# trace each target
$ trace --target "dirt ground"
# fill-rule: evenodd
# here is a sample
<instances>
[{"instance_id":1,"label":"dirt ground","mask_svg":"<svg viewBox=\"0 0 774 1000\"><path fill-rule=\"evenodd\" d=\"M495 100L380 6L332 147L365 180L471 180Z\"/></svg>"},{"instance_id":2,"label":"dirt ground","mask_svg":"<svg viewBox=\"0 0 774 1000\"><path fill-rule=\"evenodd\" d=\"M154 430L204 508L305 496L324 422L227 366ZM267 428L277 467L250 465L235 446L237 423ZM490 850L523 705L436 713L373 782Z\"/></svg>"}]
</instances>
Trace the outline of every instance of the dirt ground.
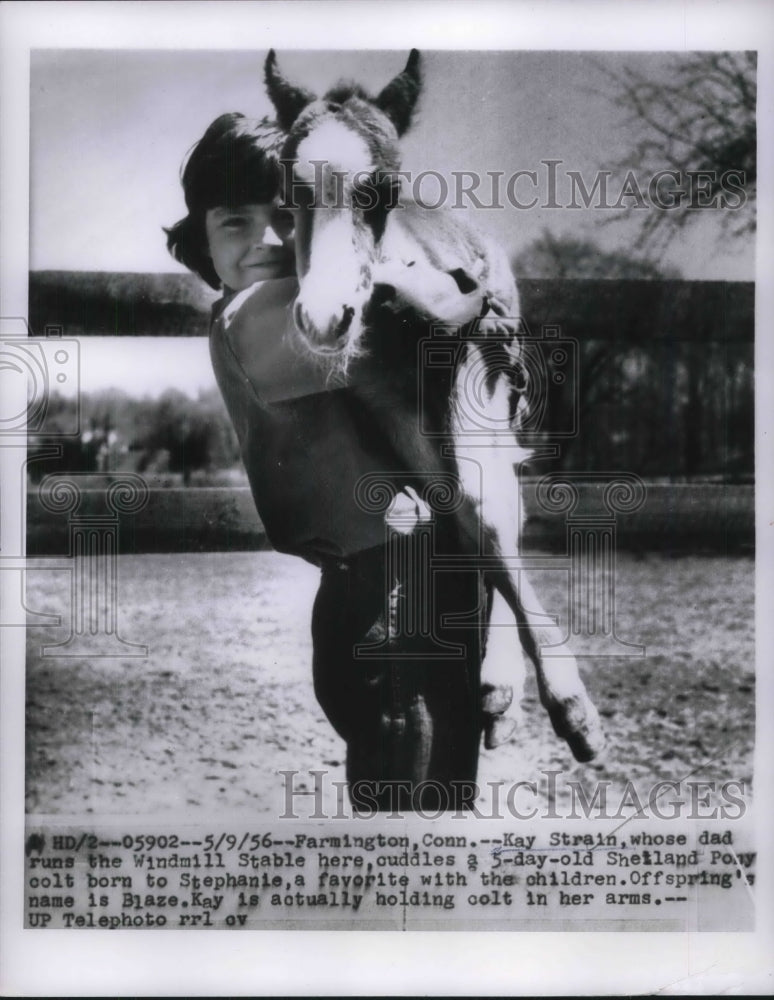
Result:
<instances>
[{"instance_id":1,"label":"dirt ground","mask_svg":"<svg viewBox=\"0 0 774 1000\"><path fill-rule=\"evenodd\" d=\"M118 562L118 631L124 640L148 645L148 657L84 658L40 655L43 644L62 642L70 633L70 572L61 560L31 559L27 600L30 610L63 615L61 627L29 628L27 665L26 782L28 812L39 814L222 814L240 812L277 815L285 808L281 771L295 770L295 789L311 786L310 770L326 769L329 782L344 780L344 746L318 709L312 689L309 620L319 572L299 559L267 553L121 556ZM754 565L751 558L618 556L616 621L620 638L646 645L645 657L580 658L581 670L605 723L609 747L592 765L576 765L538 704L534 682L527 682L523 725L509 744L481 753L479 782L542 781L545 770L562 770L561 781L610 781L610 799L623 795L628 783L647 799L647 789L657 780L744 781L751 790L754 717ZM562 574L546 572L532 578L547 608L562 615Z\"/></svg>"}]
</instances>

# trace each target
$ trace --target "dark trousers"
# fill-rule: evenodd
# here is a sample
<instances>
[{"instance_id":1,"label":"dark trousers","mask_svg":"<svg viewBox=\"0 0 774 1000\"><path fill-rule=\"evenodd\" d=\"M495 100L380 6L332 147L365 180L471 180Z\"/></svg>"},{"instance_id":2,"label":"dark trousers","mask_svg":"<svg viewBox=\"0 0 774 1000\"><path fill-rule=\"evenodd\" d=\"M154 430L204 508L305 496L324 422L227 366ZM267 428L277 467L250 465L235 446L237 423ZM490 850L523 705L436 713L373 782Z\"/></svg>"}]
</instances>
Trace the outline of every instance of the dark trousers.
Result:
<instances>
[{"instance_id":1,"label":"dark trousers","mask_svg":"<svg viewBox=\"0 0 774 1000\"><path fill-rule=\"evenodd\" d=\"M347 775L351 800L355 809L441 810L465 808L474 798L481 724L479 687L487 598L478 572L427 572L422 609L405 606L418 595L401 577L400 564L384 547L367 550L344 561L325 563L313 611L312 630L314 650L313 669L316 696L327 717L347 745ZM466 617L466 623L454 625L445 620L451 615Z\"/></svg>"}]
</instances>

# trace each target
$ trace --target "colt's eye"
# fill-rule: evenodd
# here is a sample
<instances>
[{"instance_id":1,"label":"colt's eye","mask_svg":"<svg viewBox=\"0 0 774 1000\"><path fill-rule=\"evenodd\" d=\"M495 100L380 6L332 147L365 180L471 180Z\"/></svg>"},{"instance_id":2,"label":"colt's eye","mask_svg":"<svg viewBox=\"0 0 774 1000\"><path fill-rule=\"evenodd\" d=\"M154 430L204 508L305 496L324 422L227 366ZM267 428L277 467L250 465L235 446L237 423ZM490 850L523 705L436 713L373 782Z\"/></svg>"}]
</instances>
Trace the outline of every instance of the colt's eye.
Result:
<instances>
[{"instance_id":1,"label":"colt's eye","mask_svg":"<svg viewBox=\"0 0 774 1000\"><path fill-rule=\"evenodd\" d=\"M402 190L400 180L392 178L385 178L379 185L381 202L384 208L388 211L396 207L399 203Z\"/></svg>"},{"instance_id":2,"label":"colt's eye","mask_svg":"<svg viewBox=\"0 0 774 1000\"><path fill-rule=\"evenodd\" d=\"M351 199L353 208L366 212L372 211L380 205L379 189L369 184L367 184L353 189Z\"/></svg>"},{"instance_id":3,"label":"colt's eye","mask_svg":"<svg viewBox=\"0 0 774 1000\"><path fill-rule=\"evenodd\" d=\"M395 208L399 201L401 191L400 182L388 177L374 176L365 183L355 188L352 193L352 206L366 213L376 212L381 213L386 213Z\"/></svg>"}]
</instances>

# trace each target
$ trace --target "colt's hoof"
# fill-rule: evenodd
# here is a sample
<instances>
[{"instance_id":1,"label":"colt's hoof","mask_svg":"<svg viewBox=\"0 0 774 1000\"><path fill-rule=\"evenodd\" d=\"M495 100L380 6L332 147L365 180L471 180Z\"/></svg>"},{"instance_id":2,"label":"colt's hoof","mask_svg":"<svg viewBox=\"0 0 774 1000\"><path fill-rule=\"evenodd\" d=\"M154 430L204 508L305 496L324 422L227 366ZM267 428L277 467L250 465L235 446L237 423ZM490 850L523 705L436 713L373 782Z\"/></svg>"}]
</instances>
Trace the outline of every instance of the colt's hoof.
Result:
<instances>
[{"instance_id":1,"label":"colt's hoof","mask_svg":"<svg viewBox=\"0 0 774 1000\"><path fill-rule=\"evenodd\" d=\"M576 760L583 763L593 760L603 749L606 741L597 710L584 692L568 697L547 706L552 725L556 734L567 742Z\"/></svg>"},{"instance_id":2,"label":"colt's hoof","mask_svg":"<svg viewBox=\"0 0 774 1000\"><path fill-rule=\"evenodd\" d=\"M487 750L492 750L510 741L515 734L518 727L517 721L510 717L503 715L486 717L484 724L484 745Z\"/></svg>"},{"instance_id":3,"label":"colt's hoof","mask_svg":"<svg viewBox=\"0 0 774 1000\"><path fill-rule=\"evenodd\" d=\"M513 689L511 685L493 684L484 682L481 686L481 709L483 713L494 716L501 715L511 706L513 699Z\"/></svg>"},{"instance_id":4,"label":"colt's hoof","mask_svg":"<svg viewBox=\"0 0 774 1000\"><path fill-rule=\"evenodd\" d=\"M483 722L484 742L486 749L493 749L509 741L514 735L518 727L518 721L512 717L504 715L513 703L513 689L511 685L490 684L485 682L481 687L481 708L484 718Z\"/></svg>"}]
</instances>

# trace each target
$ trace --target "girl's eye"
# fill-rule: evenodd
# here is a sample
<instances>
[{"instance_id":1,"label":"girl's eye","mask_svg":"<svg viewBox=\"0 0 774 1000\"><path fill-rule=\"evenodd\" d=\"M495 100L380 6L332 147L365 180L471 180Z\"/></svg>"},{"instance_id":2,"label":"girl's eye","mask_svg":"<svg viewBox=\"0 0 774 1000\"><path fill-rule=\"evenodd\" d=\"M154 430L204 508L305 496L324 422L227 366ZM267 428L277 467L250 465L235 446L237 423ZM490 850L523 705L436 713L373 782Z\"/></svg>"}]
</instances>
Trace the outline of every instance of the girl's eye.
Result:
<instances>
[{"instance_id":1,"label":"girl's eye","mask_svg":"<svg viewBox=\"0 0 774 1000\"><path fill-rule=\"evenodd\" d=\"M272 212L271 219L271 225L277 235L284 236L292 232L294 225L294 219L291 211L281 206L275 206Z\"/></svg>"},{"instance_id":2,"label":"girl's eye","mask_svg":"<svg viewBox=\"0 0 774 1000\"><path fill-rule=\"evenodd\" d=\"M243 217L234 216L228 217L222 220L221 225L223 228L230 229L237 229L243 227L247 220Z\"/></svg>"}]
</instances>

